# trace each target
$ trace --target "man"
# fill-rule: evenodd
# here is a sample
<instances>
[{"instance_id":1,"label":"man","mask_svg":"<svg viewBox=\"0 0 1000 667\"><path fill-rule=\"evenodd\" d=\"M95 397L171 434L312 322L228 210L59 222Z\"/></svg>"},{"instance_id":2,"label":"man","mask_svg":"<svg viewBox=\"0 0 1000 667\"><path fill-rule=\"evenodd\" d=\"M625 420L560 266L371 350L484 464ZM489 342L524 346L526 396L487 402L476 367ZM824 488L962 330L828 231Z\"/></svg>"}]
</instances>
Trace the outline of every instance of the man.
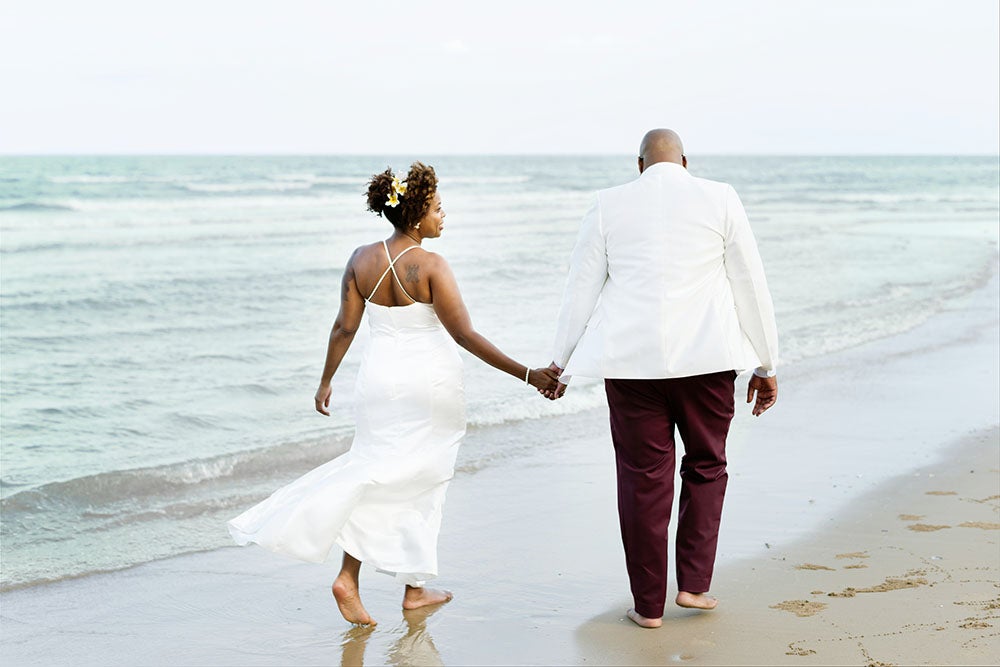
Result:
<instances>
[{"instance_id":1,"label":"man","mask_svg":"<svg viewBox=\"0 0 1000 667\"><path fill-rule=\"evenodd\" d=\"M652 628L661 626L667 584L667 533L673 496L675 426L684 444L680 475L682 480L676 543L677 605L712 610L718 601L707 595L713 572L726 479L725 441L734 411L734 380L740 370L757 367L748 384L747 403L756 399L752 412L757 417L776 402L777 331L762 264L743 206L731 185L690 176L680 137L670 129L648 131L641 142L638 180L599 192L594 205L583 219L559 316L553 365L564 384L574 375L605 378L617 467L619 518L634 606L627 614L639 626ZM562 383L553 397L561 395L566 386Z\"/></svg>"}]
</instances>

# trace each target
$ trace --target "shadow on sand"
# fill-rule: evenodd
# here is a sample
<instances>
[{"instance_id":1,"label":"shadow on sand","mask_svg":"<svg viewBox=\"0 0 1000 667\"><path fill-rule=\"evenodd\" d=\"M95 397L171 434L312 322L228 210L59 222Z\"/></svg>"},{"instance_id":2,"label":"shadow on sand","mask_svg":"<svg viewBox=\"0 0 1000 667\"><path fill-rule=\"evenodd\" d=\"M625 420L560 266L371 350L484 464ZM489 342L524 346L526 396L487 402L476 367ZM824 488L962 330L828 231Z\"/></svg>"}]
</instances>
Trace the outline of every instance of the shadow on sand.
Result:
<instances>
[{"instance_id":1,"label":"shadow on sand","mask_svg":"<svg viewBox=\"0 0 1000 667\"><path fill-rule=\"evenodd\" d=\"M594 664L643 665L657 665L690 663L701 664L699 660L705 652L714 646L713 631L713 618L718 612L708 613L701 611L668 606L662 627L653 629L641 628L628 619L625 612L631 605L631 600L623 599L619 604L581 624L574 633L577 649L581 655L587 655Z\"/></svg>"}]
</instances>

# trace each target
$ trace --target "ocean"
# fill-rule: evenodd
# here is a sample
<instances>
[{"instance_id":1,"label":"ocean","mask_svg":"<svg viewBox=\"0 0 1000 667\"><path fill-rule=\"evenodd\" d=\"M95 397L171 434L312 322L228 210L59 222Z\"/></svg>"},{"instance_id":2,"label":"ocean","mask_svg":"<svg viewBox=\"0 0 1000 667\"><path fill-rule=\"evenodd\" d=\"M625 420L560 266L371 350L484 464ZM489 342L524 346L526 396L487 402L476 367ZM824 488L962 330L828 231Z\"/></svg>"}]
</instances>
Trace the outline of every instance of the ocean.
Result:
<instances>
[{"instance_id":1,"label":"ocean","mask_svg":"<svg viewBox=\"0 0 1000 667\"><path fill-rule=\"evenodd\" d=\"M360 333L335 379L331 419L314 412L312 399L322 368L328 332L337 311L340 274L353 248L389 236L390 224L365 211L365 180L388 165L403 171L416 158L436 166L447 219L445 236L425 244L451 262L476 328L511 356L530 365L548 365L557 311L577 226L595 191L636 177L633 156L313 156L241 157L0 157L0 590L21 587L231 544L223 522L293 477L347 449L351 439L350 394L366 335ZM689 156L691 173L732 183L743 198L761 250L777 312L784 367L911 329L985 282L996 268L1000 235L1000 164L997 157L807 157ZM510 449L470 448L460 457L459 474L543 443L524 438L527 421L582 412L605 402L599 382L582 381L556 404L464 353L470 432L512 433Z\"/></svg>"}]
</instances>

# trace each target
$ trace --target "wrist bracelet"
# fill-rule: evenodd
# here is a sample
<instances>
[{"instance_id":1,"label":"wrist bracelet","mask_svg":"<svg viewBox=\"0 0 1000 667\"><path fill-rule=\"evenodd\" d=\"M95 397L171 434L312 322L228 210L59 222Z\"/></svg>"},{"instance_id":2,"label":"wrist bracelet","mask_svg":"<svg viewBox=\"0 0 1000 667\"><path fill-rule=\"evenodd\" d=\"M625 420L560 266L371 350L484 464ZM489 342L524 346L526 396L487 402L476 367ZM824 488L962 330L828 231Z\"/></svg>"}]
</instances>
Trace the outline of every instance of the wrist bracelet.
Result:
<instances>
[{"instance_id":1,"label":"wrist bracelet","mask_svg":"<svg viewBox=\"0 0 1000 667\"><path fill-rule=\"evenodd\" d=\"M529 385L529 381L530 367L526 367L525 377L525 381L524 379L526 385Z\"/></svg>"}]
</instances>

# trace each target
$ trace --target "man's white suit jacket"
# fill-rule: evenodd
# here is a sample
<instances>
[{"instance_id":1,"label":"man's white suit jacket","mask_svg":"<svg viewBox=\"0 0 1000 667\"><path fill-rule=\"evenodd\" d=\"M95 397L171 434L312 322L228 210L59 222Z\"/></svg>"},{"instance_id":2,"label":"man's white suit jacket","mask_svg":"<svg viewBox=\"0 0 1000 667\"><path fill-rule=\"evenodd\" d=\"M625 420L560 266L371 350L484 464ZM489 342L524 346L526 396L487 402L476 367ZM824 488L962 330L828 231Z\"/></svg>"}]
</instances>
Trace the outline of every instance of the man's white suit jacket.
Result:
<instances>
[{"instance_id":1,"label":"man's white suit jacket","mask_svg":"<svg viewBox=\"0 0 1000 667\"><path fill-rule=\"evenodd\" d=\"M760 255L742 203L731 185L691 176L679 163L661 162L648 166L635 181L598 192L595 203L584 217L573 254L558 321L553 360L564 372L564 381L576 375L598 378L645 379L684 377L720 371L756 368L759 375L773 375L778 357L777 327Z\"/></svg>"}]
</instances>

